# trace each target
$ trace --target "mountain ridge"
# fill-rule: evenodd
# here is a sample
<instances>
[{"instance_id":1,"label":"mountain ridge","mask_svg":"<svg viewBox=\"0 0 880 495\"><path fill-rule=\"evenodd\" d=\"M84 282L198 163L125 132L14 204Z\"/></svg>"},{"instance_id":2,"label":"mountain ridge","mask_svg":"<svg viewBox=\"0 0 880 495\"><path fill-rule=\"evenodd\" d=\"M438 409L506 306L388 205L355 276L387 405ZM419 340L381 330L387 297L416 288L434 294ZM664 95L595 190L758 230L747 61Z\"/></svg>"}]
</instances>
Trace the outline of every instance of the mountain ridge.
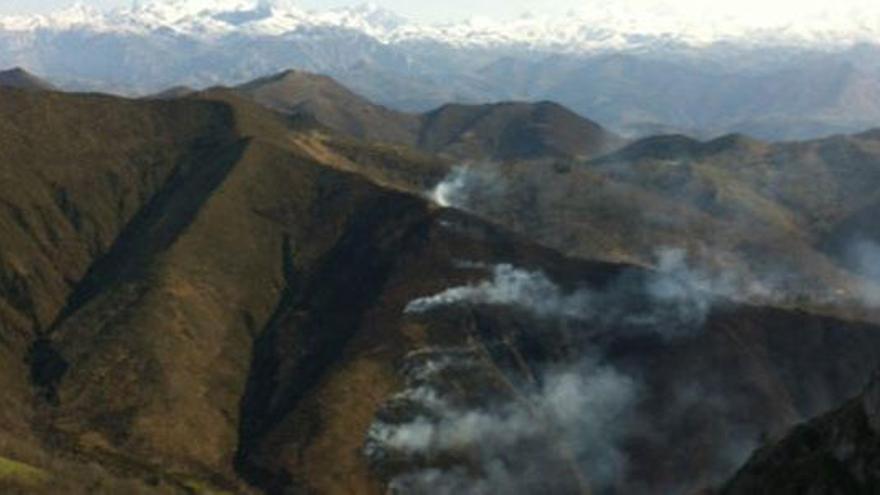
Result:
<instances>
[{"instance_id":1,"label":"mountain ridge","mask_svg":"<svg viewBox=\"0 0 880 495\"><path fill-rule=\"evenodd\" d=\"M577 114L557 103L546 101L532 103L511 101L479 105L448 104L422 114L399 112L375 103L355 93L330 77L296 70L288 70L237 86L233 90L269 108L286 114L311 116L329 128L358 139L404 145L466 161L483 159L496 160L554 158L558 157L585 158L597 156L614 149L624 143L623 139L604 129L598 124Z\"/></svg>"}]
</instances>

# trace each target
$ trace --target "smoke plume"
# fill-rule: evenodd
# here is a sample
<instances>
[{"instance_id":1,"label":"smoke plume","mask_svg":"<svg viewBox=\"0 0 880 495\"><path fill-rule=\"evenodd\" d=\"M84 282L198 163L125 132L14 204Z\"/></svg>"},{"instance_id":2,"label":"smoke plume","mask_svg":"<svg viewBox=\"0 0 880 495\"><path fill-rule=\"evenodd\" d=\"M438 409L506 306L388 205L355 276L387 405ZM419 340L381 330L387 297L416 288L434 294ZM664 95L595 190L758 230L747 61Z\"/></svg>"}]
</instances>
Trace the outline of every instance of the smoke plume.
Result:
<instances>
[{"instance_id":1,"label":"smoke plume","mask_svg":"<svg viewBox=\"0 0 880 495\"><path fill-rule=\"evenodd\" d=\"M658 250L655 270L646 274L625 274L609 286L600 290L586 287L567 293L554 283L542 271L528 271L505 263L488 268L492 277L475 284L450 288L440 293L411 301L405 309L405 313L421 313L451 305L502 305L520 308L542 318L557 318L600 322L606 324L621 324L670 337L682 336L697 329L703 324L713 304L719 303L719 297L727 298L738 294L738 285L733 277L717 277L695 270L688 265L684 251L675 249Z\"/></svg>"},{"instance_id":2,"label":"smoke plume","mask_svg":"<svg viewBox=\"0 0 880 495\"><path fill-rule=\"evenodd\" d=\"M880 306L880 245L874 242L866 240L862 240L852 244L848 253L848 264L852 266L854 272L862 277L863 281L857 289L857 296L864 305L871 307L875 307Z\"/></svg>"},{"instance_id":3,"label":"smoke plume","mask_svg":"<svg viewBox=\"0 0 880 495\"><path fill-rule=\"evenodd\" d=\"M499 375L497 366L477 349L426 349L408 356L404 371L407 387L389 403L370 429L365 451L372 464L387 475L393 493L462 493L466 494L529 493L548 489L548 484L570 482L586 484L592 491L615 491L627 476L626 440L646 421L640 410L642 379L612 365L601 347L583 350L571 361L534 368L534 383L516 383L514 394L485 393L496 399L474 403L472 398L459 398L457 390L494 390L491 377ZM659 336L665 341L687 338L700 331L712 308L722 303L738 284L734 278L711 276L689 266L684 251L668 249L657 251L655 270L624 272L602 288L587 286L565 291L546 274L505 264L460 263L461 268L486 270L486 279L411 301L404 312L413 317L454 306L502 306L529 312L545 329L548 321L578 322L578 328L608 328ZM725 472L754 444L752 433L718 447L720 470ZM686 410L696 406L716 408L711 404L693 402L695 395L685 390L672 394L670 409ZM577 487L562 484L551 487L555 492L569 493ZM722 418L726 404L722 399L715 406ZM672 494L682 487L668 487Z\"/></svg>"},{"instance_id":4,"label":"smoke plume","mask_svg":"<svg viewBox=\"0 0 880 495\"><path fill-rule=\"evenodd\" d=\"M453 207L465 210L473 209L476 204L496 202L504 193L507 187L506 181L495 166L490 164L486 164L482 166L460 165L453 168L451 172L428 193L428 197L437 204L444 207Z\"/></svg>"},{"instance_id":5,"label":"smoke plume","mask_svg":"<svg viewBox=\"0 0 880 495\"><path fill-rule=\"evenodd\" d=\"M390 481L391 493L514 494L534 493L536 486L548 486L547 475L569 462L569 469L579 471L582 465L590 465L590 484L595 487L605 486L624 475L627 458L617 447L626 431L637 395L637 385L634 380L588 357L568 368L546 371L539 386L502 403L486 406L458 404L442 392L450 378L442 374L467 371L470 375L491 374L491 368L476 355L452 357L442 351L434 351L427 360L423 354L418 365L410 367L406 390L393 399L396 408L419 411L403 421L379 420L372 425L367 439L367 454L376 464L395 456L436 458L458 454L468 461L441 469L428 466L395 474ZM570 479L574 471L566 473Z\"/></svg>"}]
</instances>

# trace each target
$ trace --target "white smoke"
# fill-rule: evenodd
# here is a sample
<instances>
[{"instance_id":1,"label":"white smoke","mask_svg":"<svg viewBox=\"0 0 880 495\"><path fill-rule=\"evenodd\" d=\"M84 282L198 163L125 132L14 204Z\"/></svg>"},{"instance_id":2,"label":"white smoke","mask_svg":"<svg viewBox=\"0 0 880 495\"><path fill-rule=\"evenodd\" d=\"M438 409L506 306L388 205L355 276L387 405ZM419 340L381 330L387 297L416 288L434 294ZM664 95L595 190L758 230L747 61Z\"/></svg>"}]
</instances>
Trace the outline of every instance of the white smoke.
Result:
<instances>
[{"instance_id":1,"label":"white smoke","mask_svg":"<svg viewBox=\"0 0 880 495\"><path fill-rule=\"evenodd\" d=\"M430 379L420 382L453 362L440 353L434 358L420 363L416 370L425 367L433 371L422 370L410 375L409 388L394 400L407 402L423 413L405 422L392 423L378 420L370 428L366 453L374 459L388 454L435 456L456 452L476 452L479 460L479 473L463 465L439 470L432 467L397 474L390 482L391 493L458 493L462 494L529 493L529 482L541 482L547 467L563 461L572 462L573 469L589 466L590 484L604 486L621 477L626 469L626 458L617 447L628 426L627 419L632 412L637 395L637 385L632 379L589 359L567 369L547 371L539 388L501 404L486 408L462 407L443 397ZM570 459L522 449L535 439L554 443L552 451L569 453ZM478 367L478 360L473 360L468 365Z\"/></svg>"},{"instance_id":2,"label":"white smoke","mask_svg":"<svg viewBox=\"0 0 880 495\"><path fill-rule=\"evenodd\" d=\"M507 186L506 181L493 164L485 164L480 166L472 165L460 165L453 167L449 174L428 193L428 197L435 203L443 207L453 207L469 211L476 202L483 203L487 201L495 202L502 196Z\"/></svg>"},{"instance_id":3,"label":"white smoke","mask_svg":"<svg viewBox=\"0 0 880 495\"><path fill-rule=\"evenodd\" d=\"M690 267L686 261L686 252L676 249L658 250L656 269L643 277L623 276L603 289L585 288L566 292L540 271L528 271L505 263L488 268L492 277L478 283L450 288L436 294L411 301L405 308L406 313L414 314L428 312L444 306L457 305L500 305L521 308L541 318L558 318L609 323L623 323L673 338L689 334L700 327L719 298L730 298L740 294L742 285L732 276L713 276ZM647 303L634 308L633 300L645 298ZM469 264L474 268L481 265Z\"/></svg>"},{"instance_id":4,"label":"white smoke","mask_svg":"<svg viewBox=\"0 0 880 495\"><path fill-rule=\"evenodd\" d=\"M589 318L592 308L589 291L578 291L567 295L542 272L532 272L516 268L508 264L501 264L492 268L492 279L483 281L478 284L451 288L435 295L410 301L405 310L406 313L422 313L439 307L463 303L474 304L521 306L539 316L558 316L579 319Z\"/></svg>"},{"instance_id":5,"label":"white smoke","mask_svg":"<svg viewBox=\"0 0 880 495\"><path fill-rule=\"evenodd\" d=\"M853 266L855 272L864 279L861 284L857 289L857 296L864 305L871 307L875 307L880 306L880 245L874 242L866 240L862 240L853 244L849 249L848 257L849 264Z\"/></svg>"},{"instance_id":6,"label":"white smoke","mask_svg":"<svg viewBox=\"0 0 880 495\"><path fill-rule=\"evenodd\" d=\"M466 175L468 169L460 166L453 168L452 172L448 175L439 183L434 188L429 194L429 197L437 204L443 207L452 207L458 202L461 192L464 188L467 182Z\"/></svg>"},{"instance_id":7,"label":"white smoke","mask_svg":"<svg viewBox=\"0 0 880 495\"><path fill-rule=\"evenodd\" d=\"M604 349L595 348L596 355L579 356L572 365L534 371L534 384L518 388L517 396L499 404L475 405L450 396L450 390L473 388L475 383L449 384L461 379L472 380L482 372L476 364L484 360L483 374L495 366L476 350L427 349L410 357L418 363L405 369L408 387L391 402L405 403L413 415L375 420L369 434L366 451L369 458L380 465L385 458L404 459L405 470L391 473L391 493L519 494L545 490L551 470L569 462L575 474L593 490L614 490L626 481L627 459L624 446L635 435L667 435L663 432L639 432L645 418L640 411L642 381L612 366L600 356ZM625 270L605 285L564 289L543 272L505 264L457 263L457 269L486 270L485 280L450 288L409 302L404 311L414 316L452 306L506 306L526 311L539 320L561 319L567 328L598 329L655 334L667 341L692 337L701 331L711 311L746 286L736 275L710 274L689 266L685 251L674 249L657 250L654 270ZM748 431L739 438L717 444L718 472L726 474L753 447L755 435ZM695 404L678 390L669 397L683 410L705 406L705 394L695 394ZM467 459L470 463L457 464L407 463L407 459ZM531 449L536 439L550 439L557 448L553 451ZM716 407L726 426L727 403L721 400ZM669 493L682 491L682 487L669 486ZM478 452L477 461L464 453ZM568 327L568 321L578 322L578 326ZM556 471L561 479L567 474Z\"/></svg>"}]
</instances>

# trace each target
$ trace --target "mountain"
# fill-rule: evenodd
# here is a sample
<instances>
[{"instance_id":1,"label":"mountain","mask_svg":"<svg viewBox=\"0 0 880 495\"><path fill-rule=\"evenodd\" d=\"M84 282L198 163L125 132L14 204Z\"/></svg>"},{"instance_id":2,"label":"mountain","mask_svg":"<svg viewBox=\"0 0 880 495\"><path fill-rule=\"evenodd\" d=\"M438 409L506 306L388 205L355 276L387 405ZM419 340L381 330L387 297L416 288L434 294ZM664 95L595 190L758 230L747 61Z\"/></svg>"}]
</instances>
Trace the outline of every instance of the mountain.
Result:
<instances>
[{"instance_id":1,"label":"mountain","mask_svg":"<svg viewBox=\"0 0 880 495\"><path fill-rule=\"evenodd\" d=\"M235 91L268 108L290 115L306 115L332 130L355 138L414 147L426 152L447 156L452 159L487 160L593 157L609 151L621 145L623 140L595 123L551 102L530 103L515 102L481 105L449 104L421 115L395 111L374 103L356 94L329 77L297 71L287 71L235 87Z\"/></svg>"},{"instance_id":2,"label":"mountain","mask_svg":"<svg viewBox=\"0 0 880 495\"><path fill-rule=\"evenodd\" d=\"M876 375L863 394L830 413L794 428L784 437L757 451L743 468L720 491L725 494L758 493L790 494L799 493L833 494L838 493L874 493L880 481L878 462L880 439L880 381Z\"/></svg>"},{"instance_id":3,"label":"mountain","mask_svg":"<svg viewBox=\"0 0 880 495\"><path fill-rule=\"evenodd\" d=\"M15 68L4 71L0 71L0 86L12 88L38 90L55 90L56 88L49 83L20 68Z\"/></svg>"},{"instance_id":4,"label":"mountain","mask_svg":"<svg viewBox=\"0 0 880 495\"><path fill-rule=\"evenodd\" d=\"M195 89L187 86L173 86L175 87L168 88L152 95L147 96L147 98L158 99L171 99L187 97L197 92Z\"/></svg>"},{"instance_id":5,"label":"mountain","mask_svg":"<svg viewBox=\"0 0 880 495\"><path fill-rule=\"evenodd\" d=\"M474 18L442 24L424 24L371 4L320 11L305 11L289 0L225 0L217 2L198 0L161 0L141 2L130 7L106 12L80 4L47 15L25 16L8 16L0 19L0 26L7 31L54 30L81 27L100 33L116 32L143 33L163 27L175 32L207 37L227 34L240 30L252 33L273 35L305 28L331 27L358 31L386 43L431 42L457 46L505 46L537 50L581 52L600 49L640 48L658 46L702 46L720 43L774 44L792 46L799 44L830 46L874 41L879 33L877 28L817 7L806 8L797 15L798 29L791 29L792 15L765 15L760 24L723 11L697 14L672 7L637 10L622 8L611 1L602 1L588 9L571 10L563 14L525 15L518 18ZM862 7L863 12L850 12L856 16L876 15L878 9Z\"/></svg>"},{"instance_id":6,"label":"mountain","mask_svg":"<svg viewBox=\"0 0 880 495\"><path fill-rule=\"evenodd\" d=\"M308 114L330 128L357 138L391 143L412 144L418 129L418 117L391 110L375 104L352 92L329 77L296 71L287 71L282 73L253 81L235 88L240 92L248 96L257 102L272 109L291 114L302 113Z\"/></svg>"},{"instance_id":7,"label":"mountain","mask_svg":"<svg viewBox=\"0 0 880 495\"><path fill-rule=\"evenodd\" d=\"M812 7L796 14L806 16L793 26L792 13L761 16L762 27L736 22L737 14L720 16L667 9L627 9L608 1L568 15L541 15L508 20L477 19L440 25L423 24L371 6L306 12L287 0L207 3L197 0L144 1L133 7L106 12L82 6L41 16L20 16L0 18L0 65L29 67L68 89L150 95L172 86L206 87L237 84L287 69L326 74L387 108L413 113L429 111L447 103L479 104L501 101L556 101L618 133L639 137L656 128L711 138L737 131L767 139L804 139L874 128L880 120L876 31L871 24L852 21L865 15L841 16L838 11L811 15Z\"/></svg>"},{"instance_id":8,"label":"mountain","mask_svg":"<svg viewBox=\"0 0 880 495\"><path fill-rule=\"evenodd\" d=\"M689 260L710 276L705 282L735 298L769 304L838 311L847 306L845 313L877 299L877 261L880 257L876 232L870 221L877 205L876 191L880 184L880 151L876 132L793 143L771 143L735 134L705 142L679 135L661 136L634 141L609 154L585 159L551 159L539 165L518 161L502 164L474 164L456 169L433 191L438 200L503 225L571 256L649 266L655 263L659 246L687 251Z\"/></svg>"},{"instance_id":9,"label":"mountain","mask_svg":"<svg viewBox=\"0 0 880 495\"><path fill-rule=\"evenodd\" d=\"M880 359L880 330L855 312L840 318L808 307L745 303L681 249L660 250L650 263L605 262L561 253L533 231L513 232L478 208L443 208L454 196L444 185L461 170L444 159L402 146L367 142L338 134L309 116L275 113L232 89L216 88L183 98L133 100L103 95L0 90L0 176L0 227L4 241L0 267L0 491L15 493L371 493L432 491L510 493L657 493L699 489L728 477L764 435L779 435L801 418L818 415L859 392ZM629 157L633 172L674 152L722 164L775 146L736 136L713 142L637 143L609 157L504 163L501 177L558 177L581 197L611 197L598 180L576 178ZM639 202L622 211L612 203L570 221L578 229L611 213L622 231L640 218ZM673 181L643 172L642 180L607 177L644 195ZM864 144L865 136L803 145L804 157L827 147L841 154ZM571 114L545 103L512 113L553 123ZM764 171L745 164L739 180L758 179ZM471 115L509 114L512 106L502 104ZM810 163L810 179L819 179L825 162ZM724 218L725 210L708 208L704 216ZM543 143L542 127L527 127ZM781 144L780 158L795 149Z\"/></svg>"},{"instance_id":10,"label":"mountain","mask_svg":"<svg viewBox=\"0 0 880 495\"><path fill-rule=\"evenodd\" d=\"M503 160L554 157L587 157L599 155L618 147L623 142L620 138L604 129L596 123L586 119L555 103L545 102L534 104L512 102L487 105L447 105L424 115L418 141L419 147L428 151L449 153L461 156L490 158Z\"/></svg>"}]
</instances>

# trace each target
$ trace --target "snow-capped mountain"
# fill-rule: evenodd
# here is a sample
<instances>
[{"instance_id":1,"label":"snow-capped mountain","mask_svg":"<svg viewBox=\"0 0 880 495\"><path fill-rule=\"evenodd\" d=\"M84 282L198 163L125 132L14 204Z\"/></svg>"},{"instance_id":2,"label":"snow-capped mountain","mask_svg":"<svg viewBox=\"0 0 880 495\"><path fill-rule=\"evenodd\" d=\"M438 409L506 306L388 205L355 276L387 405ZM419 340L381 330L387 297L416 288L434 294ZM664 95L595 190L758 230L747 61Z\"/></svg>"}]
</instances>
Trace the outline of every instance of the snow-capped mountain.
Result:
<instances>
[{"instance_id":1,"label":"snow-capped mountain","mask_svg":"<svg viewBox=\"0 0 880 495\"><path fill-rule=\"evenodd\" d=\"M315 28L335 28L357 31L384 43L428 41L457 46L492 46L507 45L572 52L642 47L659 41L690 46L701 46L722 42L835 45L875 41L880 39L880 8L868 4L857 9L818 9L807 6L797 12L788 11L774 16L772 7L762 9L763 16L752 18L741 18L715 8L675 8L675 4L647 1L643 7L635 10L630 4L608 0L593 2L581 10L561 16L527 14L514 19L471 18L460 22L440 24L421 23L370 4L319 11L301 9L294 0L155 0L135 3L129 8L101 11L81 3L49 15L0 17L0 30L15 32L39 30L59 31L82 29L97 33L127 33L145 34L156 31L166 31L202 39L235 34L277 35Z\"/></svg>"},{"instance_id":2,"label":"snow-capped mountain","mask_svg":"<svg viewBox=\"0 0 880 495\"><path fill-rule=\"evenodd\" d=\"M295 0L140 0L125 8L103 11L80 4L45 15L0 17L0 69L21 66L67 89L146 94L181 85L196 87L236 84L291 68L330 75L362 95L396 109L424 111L448 102L481 102L503 100L554 100L620 132L684 132L709 136L729 131L749 132L764 137L807 137L880 125L880 4L874 0L850 0L830 11L809 3L793 9L791 1L740 0L746 12L760 12L753 19L706 2L658 0L590 0L582 10L561 15L524 15L507 19L474 18L442 24L421 22L369 4L316 11L302 8Z\"/></svg>"}]
</instances>

